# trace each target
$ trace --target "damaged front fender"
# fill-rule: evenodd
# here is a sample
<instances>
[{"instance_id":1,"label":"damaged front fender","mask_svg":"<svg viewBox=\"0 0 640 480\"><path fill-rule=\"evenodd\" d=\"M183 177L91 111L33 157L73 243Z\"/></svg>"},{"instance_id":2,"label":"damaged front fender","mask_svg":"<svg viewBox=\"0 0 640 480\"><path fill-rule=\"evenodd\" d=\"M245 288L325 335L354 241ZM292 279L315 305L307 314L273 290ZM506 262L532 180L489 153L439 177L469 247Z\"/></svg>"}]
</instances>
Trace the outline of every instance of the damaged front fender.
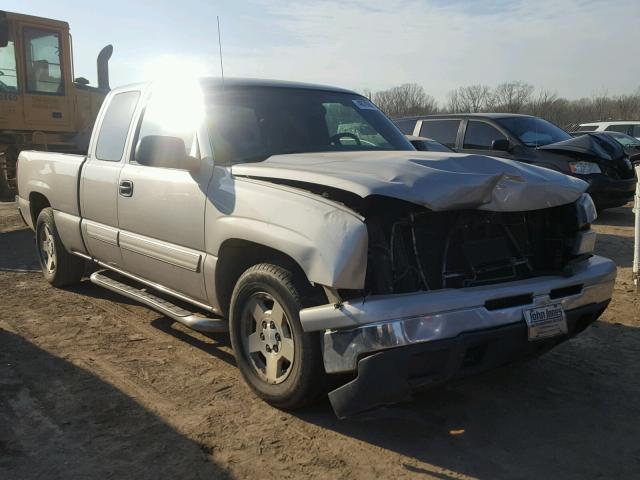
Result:
<instances>
[{"instance_id":1,"label":"damaged front fender","mask_svg":"<svg viewBox=\"0 0 640 480\"><path fill-rule=\"evenodd\" d=\"M368 232L363 218L348 208L315 195L309 194L298 189L250 179L234 179L227 177L218 180L215 193L209 196L213 208L207 208L206 241L209 249L216 257L226 240L245 240L274 249L292 258L302 269L310 282L335 288L354 289L364 289L367 260ZM227 191L221 196L220 191Z\"/></svg>"}]
</instances>

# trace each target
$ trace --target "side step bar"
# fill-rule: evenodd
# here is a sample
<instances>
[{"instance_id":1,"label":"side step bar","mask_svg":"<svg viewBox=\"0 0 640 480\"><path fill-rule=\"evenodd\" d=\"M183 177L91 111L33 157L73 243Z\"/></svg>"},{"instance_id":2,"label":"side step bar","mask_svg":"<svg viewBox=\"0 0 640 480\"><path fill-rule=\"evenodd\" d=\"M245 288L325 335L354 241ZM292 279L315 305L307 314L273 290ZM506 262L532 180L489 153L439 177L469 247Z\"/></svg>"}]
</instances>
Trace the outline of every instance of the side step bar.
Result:
<instances>
[{"instance_id":1,"label":"side step bar","mask_svg":"<svg viewBox=\"0 0 640 480\"><path fill-rule=\"evenodd\" d=\"M228 324L224 319L208 317L202 314L192 312L150 293L144 289L134 287L113 278L117 274L108 270L101 270L93 273L90 277L90 281L95 284L105 288L148 306L196 331L213 333L224 332L228 331Z\"/></svg>"}]
</instances>

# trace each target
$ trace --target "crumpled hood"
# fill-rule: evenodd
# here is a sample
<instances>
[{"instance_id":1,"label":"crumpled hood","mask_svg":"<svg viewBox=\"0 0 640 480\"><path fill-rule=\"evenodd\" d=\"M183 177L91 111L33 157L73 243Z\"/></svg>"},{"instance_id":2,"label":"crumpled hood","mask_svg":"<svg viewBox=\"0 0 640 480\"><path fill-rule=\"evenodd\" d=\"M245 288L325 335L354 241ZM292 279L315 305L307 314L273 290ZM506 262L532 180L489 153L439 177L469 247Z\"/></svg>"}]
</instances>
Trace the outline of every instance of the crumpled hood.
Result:
<instances>
[{"instance_id":1,"label":"crumpled hood","mask_svg":"<svg viewBox=\"0 0 640 480\"><path fill-rule=\"evenodd\" d=\"M262 162L233 165L232 170L233 175L267 179L282 179L327 186L351 192L363 198L373 195L380 195L399 199L424 206L434 211L465 209L476 209L492 211L523 211L547 208L574 202L589 186L583 181L551 170L488 156L432 152L391 151L383 152L361 151L357 152L340 152L276 155Z\"/></svg>"},{"instance_id":2,"label":"crumpled hood","mask_svg":"<svg viewBox=\"0 0 640 480\"><path fill-rule=\"evenodd\" d=\"M617 142L606 134L598 132L591 132L586 134L562 141L538 147L538 150L547 150L559 153L571 152L595 157L609 161L620 158L625 156L624 148Z\"/></svg>"}]
</instances>

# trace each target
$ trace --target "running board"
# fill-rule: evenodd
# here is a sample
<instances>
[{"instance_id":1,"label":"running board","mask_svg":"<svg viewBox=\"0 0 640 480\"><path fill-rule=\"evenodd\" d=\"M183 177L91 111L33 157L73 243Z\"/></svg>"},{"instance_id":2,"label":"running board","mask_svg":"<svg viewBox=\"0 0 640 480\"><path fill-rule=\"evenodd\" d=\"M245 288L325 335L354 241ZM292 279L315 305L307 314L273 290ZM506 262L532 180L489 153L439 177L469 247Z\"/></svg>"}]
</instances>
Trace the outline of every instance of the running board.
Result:
<instances>
[{"instance_id":1,"label":"running board","mask_svg":"<svg viewBox=\"0 0 640 480\"><path fill-rule=\"evenodd\" d=\"M192 312L150 293L145 289L137 288L122 282L112 277L118 275L107 270L102 270L93 273L90 277L90 281L95 284L127 297L133 300L144 304L151 308L196 331L213 333L224 332L228 331L228 324L223 318L212 318L199 313Z\"/></svg>"}]
</instances>

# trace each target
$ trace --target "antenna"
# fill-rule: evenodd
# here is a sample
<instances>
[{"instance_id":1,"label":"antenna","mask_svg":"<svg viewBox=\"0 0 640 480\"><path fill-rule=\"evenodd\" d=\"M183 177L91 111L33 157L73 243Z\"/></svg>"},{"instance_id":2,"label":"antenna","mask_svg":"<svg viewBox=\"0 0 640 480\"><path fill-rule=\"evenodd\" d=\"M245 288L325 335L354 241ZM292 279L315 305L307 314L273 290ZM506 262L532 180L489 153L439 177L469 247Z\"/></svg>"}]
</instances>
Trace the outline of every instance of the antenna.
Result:
<instances>
[{"instance_id":1,"label":"antenna","mask_svg":"<svg viewBox=\"0 0 640 480\"><path fill-rule=\"evenodd\" d=\"M223 60L221 42L220 23L219 16L217 16L218 39L219 45L220 67L221 65L221 75L223 87L224 87L224 75Z\"/></svg>"}]
</instances>

